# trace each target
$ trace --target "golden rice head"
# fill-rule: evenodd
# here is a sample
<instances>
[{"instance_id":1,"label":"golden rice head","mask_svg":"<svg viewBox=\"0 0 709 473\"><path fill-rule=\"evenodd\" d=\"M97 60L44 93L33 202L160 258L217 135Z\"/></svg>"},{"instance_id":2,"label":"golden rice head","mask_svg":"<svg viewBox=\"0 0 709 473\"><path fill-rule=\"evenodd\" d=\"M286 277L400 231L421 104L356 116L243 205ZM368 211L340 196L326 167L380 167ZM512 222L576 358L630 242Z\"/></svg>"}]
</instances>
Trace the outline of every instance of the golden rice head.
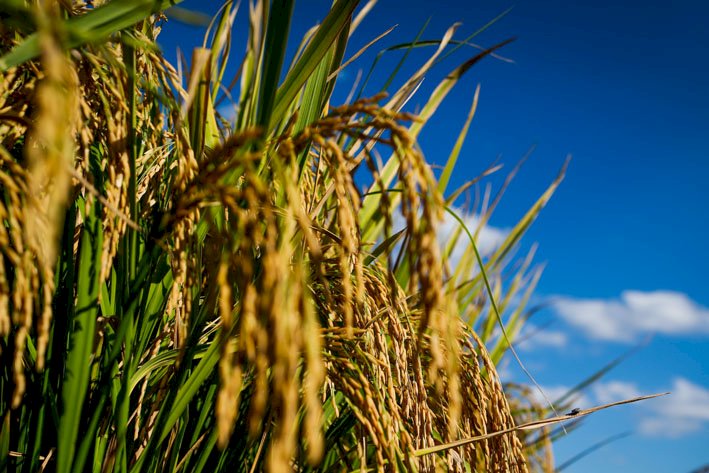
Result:
<instances>
[{"instance_id":1,"label":"golden rice head","mask_svg":"<svg viewBox=\"0 0 709 473\"><path fill-rule=\"evenodd\" d=\"M0 148L0 189L4 195L0 202L0 218L8 221L8 226L2 225L0 231L0 336L14 335L14 345L9 353L1 354L13 358L13 378L14 388L12 402L13 407L17 407L21 401L26 385L23 361L26 339L32 326L32 320L35 313L35 292L38 288L40 274L37 270L37 248L27 241L26 226L26 214L31 205L26 202L32 198L28 186L29 177L27 170L18 165L4 148ZM5 266L5 260L9 261L12 268L10 273ZM4 203L9 201L9 207Z\"/></svg>"},{"instance_id":2,"label":"golden rice head","mask_svg":"<svg viewBox=\"0 0 709 473\"><path fill-rule=\"evenodd\" d=\"M308 456L313 464L322 456L321 413L318 398L323 375L317 329L306 293L305 273L298 263L304 245L292 243L302 229L311 226L303 221L302 202L288 202L285 208L275 209L274 199L288 183L280 183L272 188L275 178L263 179L256 174L254 164L261 152L251 152L249 142L258 132L246 132L229 137L219 148L207 153L189 180L175 185L185 190L179 192L166 222L173 256L187 254L186 243L189 239L184 225L192 225L191 235L200 221L201 209L218 204L225 210L224 229L212 228L207 239L219 239L223 244L205 244L204 251L218 251L222 259L215 281L219 288L218 310L220 315L222 352L219 369L221 383L217 404L218 443L223 449L228 444L239 407L240 395L247 378L252 394L249 400L249 431L254 438L269 427L273 411L279 413L273 420L275 425L266 455L269 472L290 471L290 462L295 453L297 413L301 403L306 409L305 424L314 427L308 435ZM192 278L187 287L202 283L200 275L191 276L195 268L185 265L174 272L185 280ZM299 374L299 367L305 362L305 374ZM234 182L233 173L240 170L240 175ZM294 174L287 173L285 178L294 179ZM204 255L207 260L214 260L213 255Z\"/></svg>"},{"instance_id":3,"label":"golden rice head","mask_svg":"<svg viewBox=\"0 0 709 473\"><path fill-rule=\"evenodd\" d=\"M414 120L410 114L392 112L377 105L378 96L333 109L329 117L318 122L318 132L322 135L338 132L384 144L390 147L399 163L398 176L402 189L401 212L406 223L410 239L407 255L412 271L409 281L409 293L420 292L423 311L420 330L428 329L430 317L441 318L439 326L445 326L446 309L443 299L443 269L436 236L436 228L442 217L443 207L442 196L437 191L433 174L408 131L400 122ZM371 155L364 153L376 183L380 179ZM381 183L383 206L390 202L386 199L386 189ZM383 212L387 219L385 229L391 225L389 212ZM354 119L358 114L367 118ZM389 136L383 135L387 131Z\"/></svg>"},{"instance_id":4,"label":"golden rice head","mask_svg":"<svg viewBox=\"0 0 709 473\"><path fill-rule=\"evenodd\" d=\"M343 321L349 335L353 334L352 329L354 321L354 314L361 304L363 288L362 264L360 258L360 240L357 219L360 197L355 187L347 159L344 153L333 139L325 139L319 135L315 135L314 140L324 152L334 188L333 198L336 211L337 234L340 238L333 247L338 255L339 271L342 276L341 283L340 311L343 316Z\"/></svg>"},{"instance_id":5,"label":"golden rice head","mask_svg":"<svg viewBox=\"0 0 709 473\"><path fill-rule=\"evenodd\" d=\"M518 435L524 447L524 453L532 470L546 473L555 471L555 464L553 450L553 438L562 428L548 426L535 431L519 431ZM547 416L549 407L538 401L533 387L512 383L504 383L504 389L517 425L537 420ZM566 410L568 406L556 406L558 410ZM574 423L570 423L566 428L572 427Z\"/></svg>"},{"instance_id":6,"label":"golden rice head","mask_svg":"<svg viewBox=\"0 0 709 473\"><path fill-rule=\"evenodd\" d=\"M275 146L278 155L282 160L274 161L287 197L289 217L292 222L290 229L295 237L288 240L294 243L290 250L291 255L290 259L298 289L298 306L296 312L301 320L302 332L298 348L302 353L304 368L302 379L302 403L304 410L303 428L305 436L307 460L311 466L316 466L323 454L324 443L322 429L322 407L320 396L325 374L325 370L321 354L322 348L320 326L312 300L317 296L309 290L313 281L311 277L313 266L317 267L315 279L324 280L324 269L322 264L323 248L313 229L315 224L307 213L308 200L312 194L307 186L298 186L299 172L295 147L291 135L295 119L295 115L286 130L278 139ZM354 215L350 207L337 210L349 212L345 219L351 218L345 223L339 223L341 231L355 238L358 233L353 223ZM362 265L358 257L359 247L358 242L347 241L348 249L353 255L356 281L361 270L356 269ZM344 161L343 152L332 142L320 149L331 147L330 157L339 157ZM333 302L332 294L329 290L325 292L327 301ZM348 181L350 192L355 188L350 181L345 180L345 187ZM354 298L358 300L359 293L355 290ZM358 205L356 199L352 205ZM342 268L342 256L340 262Z\"/></svg>"},{"instance_id":7,"label":"golden rice head","mask_svg":"<svg viewBox=\"0 0 709 473\"><path fill-rule=\"evenodd\" d=\"M49 3L37 8L36 15L41 53L41 78L34 97L36 114L25 145L25 154L29 171L28 186L33 197L25 228L27 243L38 251L36 271L40 273L41 286L35 281L32 288L42 294L41 311L37 326L37 369L43 368L52 313L51 304L54 286L54 266L71 184L69 169L73 166L75 146L74 137L78 115L78 79L72 63L61 49L60 40L52 22L56 13L51 7L55 4ZM16 346L21 352L24 348L24 343ZM23 333L28 327L24 325L18 333Z\"/></svg>"},{"instance_id":8,"label":"golden rice head","mask_svg":"<svg viewBox=\"0 0 709 473\"><path fill-rule=\"evenodd\" d=\"M402 445L400 447L407 457L413 458L411 451L433 445L432 428L432 420L434 416L428 404L428 395L424 373L415 337L415 330L406 316L409 310L402 292L396 287L388 287L385 272L376 266L373 271L367 271L367 295L373 309L370 313L373 317L369 323L372 336L376 342L370 349L379 360L387 360L382 366L386 381L388 409L396 421ZM424 457L418 460L417 465L421 471L429 471L433 466L432 459Z\"/></svg>"},{"instance_id":9,"label":"golden rice head","mask_svg":"<svg viewBox=\"0 0 709 473\"><path fill-rule=\"evenodd\" d=\"M324 453L324 442L322 430L322 406L320 394L325 377L325 367L321 356L322 348L320 326L311 299L304 296L301 300L302 306L300 310L303 315L303 335L306 371L303 384L303 399L306 412L304 427L308 449L308 459L312 467L316 466Z\"/></svg>"},{"instance_id":10,"label":"golden rice head","mask_svg":"<svg viewBox=\"0 0 709 473\"><path fill-rule=\"evenodd\" d=\"M101 45L98 54L86 49L79 57L82 126L79 132L79 147L77 167L86 178L89 174L88 166L90 151L98 147L102 156L99 165L106 176L99 191L104 195L106 203L103 207L104 244L102 254L101 279L105 280L109 275L119 244L126 232L132 198L129 194L130 168L130 138L138 141L141 145L137 150L140 154L136 156L136 200L143 200L138 210L140 215L148 215L166 190L161 181L166 170L169 142L174 139L173 133L165 132L165 128L178 128L175 123L168 123L159 107L173 99L169 85L172 72L163 59L151 51L136 50L137 84L132 84L125 67L123 46L108 43ZM135 130L130 129L130 94L136 95L136 119ZM185 152L187 159L178 160L179 163L189 162L189 147L184 148L182 141L176 140L179 149ZM147 42L149 38L141 37Z\"/></svg>"},{"instance_id":11,"label":"golden rice head","mask_svg":"<svg viewBox=\"0 0 709 473\"><path fill-rule=\"evenodd\" d=\"M435 431L448 440L489 433L515 425L492 364L482 344L471 346L471 335L460 321L454 295L446 296L443 289L443 267L436 237L436 227L442 216L443 203L430 170L408 133L398 122L411 117L380 109L372 101L361 101L352 105L333 109L331 115L308 128L297 139L314 141L320 148L318 159L329 156L322 150L332 142L340 142L343 134L357 140L372 140L390 147L399 163L398 179L401 191L401 212L407 224L408 238L405 251L411 273L406 293L411 294L410 305L399 295L401 291L391 271L381 271L372 279L366 277L370 268L364 268L364 308L358 312L350 333L344 320L329 326L324 333L327 370L326 386L344 393L359 422L360 434L375 451L373 462L382 470L403 454L412 469L464 471L466 462L472 464L474 471L491 471L503 464L506 471L527 471L519 437L506 435L450 451L437 457L414 458L413 450L433 445L431 432ZM323 288L317 286L317 293L347 294L345 267L337 258L323 260L318 266L326 267ZM382 192L381 200L385 221L385 235L389 236L391 204L368 145L364 145L364 158ZM328 164L335 205L313 206L323 212L312 216L317 221L336 221L324 208L338 208L345 187ZM348 315L327 297L317 299L321 319L330 320L333 314ZM326 247L344 246L342 230L331 226ZM312 183L328 175L318 161ZM363 443L358 442L352 449L364 456ZM351 172L358 163L351 161L348 166ZM365 115L368 119L358 120L357 114Z\"/></svg>"},{"instance_id":12,"label":"golden rice head","mask_svg":"<svg viewBox=\"0 0 709 473\"><path fill-rule=\"evenodd\" d=\"M10 69L0 73L0 116L0 144L9 150L13 149L25 135L29 125L27 117L31 110L32 105L31 98L35 95L36 77L36 67L32 68L28 65ZM0 38L4 44L10 45L14 42L8 38Z\"/></svg>"},{"instance_id":13,"label":"golden rice head","mask_svg":"<svg viewBox=\"0 0 709 473\"><path fill-rule=\"evenodd\" d=\"M399 162L398 173L399 182L402 188L401 212L406 224L409 237L406 255L411 272L408 283L408 293L419 294L421 309L418 330L420 336L429 329L430 359L428 369L429 378L436 388L438 395L444 395L444 385L452 403L449 413L447 437L454 438L460 410L459 382L457 376L459 344L456 329L457 313L453 298L444 296L443 267L436 231L442 216L443 202L431 171L407 130L397 121L411 117L382 113L374 119L390 132L390 143Z\"/></svg>"},{"instance_id":14,"label":"golden rice head","mask_svg":"<svg viewBox=\"0 0 709 473\"><path fill-rule=\"evenodd\" d=\"M437 466L445 468L445 461L437 463L434 456L415 457L415 449L430 447L435 443L432 436L434 418L438 431L445 435L449 416L450 398L443 402L431 387L422 357L428 358L428 337L424 338L423 351L417 342L417 327L410 322L412 314L398 288L393 289L397 294L392 294L385 271L376 265L365 267L365 309L366 323L354 328L355 336L351 339L347 337L344 328L332 328L325 331L325 349L327 364L327 378L325 384L344 394L353 408L362 430L360 436L366 439L366 443L376 450L371 460L381 469L400 458L410 470L433 471ZM479 376L479 371L467 374L469 378ZM330 308L320 306L319 311L328 312ZM332 271L337 272L336 262L332 262ZM399 302L391 307L392 299Z\"/></svg>"},{"instance_id":15,"label":"golden rice head","mask_svg":"<svg viewBox=\"0 0 709 473\"><path fill-rule=\"evenodd\" d=\"M420 309L416 309L417 328L408 323L407 327L420 334L430 328L431 335L426 345L427 358L425 364L418 355L405 356L406 350L414 354L422 348L410 345L412 338L391 338L385 343L381 335L398 326L397 332L403 334L407 331L391 322L382 328L380 320L365 310L355 310L359 317L352 326L350 309L321 307L325 320L330 320L330 314L340 314L343 320L331 328L345 326L345 334L360 334L362 326L372 328L374 334L355 337L364 344L361 349L382 361L364 378L376 380L376 386L388 386L379 398L389 403L388 415L382 416L370 409L365 430L376 437L376 432L395 430L399 439L379 438L378 444L388 446L377 454L380 461L387 457L387 449L393 445L404 449L421 448L430 442L430 424L433 414L426 408L427 386L432 380L441 394L444 386L450 390L449 403L450 409L446 410L449 429L443 432L449 437L455 433L460 410L458 370L459 335L450 320L457 320L455 307L444 297L442 287L443 271L434 229L441 215L442 199L435 191L436 187L431 172L405 129L397 122L411 119L409 115L392 113L377 106L376 98L332 109L331 114L307 128L296 140L296 150L300 141L312 140L319 149L314 154L318 160L311 168L315 174L310 181L316 183L329 176L333 192L333 204L326 206L337 210L335 220L342 221L348 210L355 216L359 209L358 202L351 202L355 191L350 177L357 163L338 151L335 144L341 142L341 135L381 143L391 147L399 161L399 180L403 187L402 212L408 224L411 242L407 251L413 275L407 292L415 294L420 292ZM327 275L339 274L317 289L321 293L334 293L348 307L352 301L350 283L351 264L339 256L337 269L326 270ZM332 228L332 243L327 245L347 255L349 235L340 228ZM381 189L385 188L369 147L364 145L365 159L375 181ZM390 200L385 189L381 199L387 237L391 224ZM391 271L385 271L385 287L398 288ZM394 385L411 385L403 396L392 395ZM403 438L410 438L409 429L415 432L416 446L397 443ZM370 297L365 277L360 277L363 299ZM384 306L392 306L397 291L385 291L388 298ZM359 229L354 218L355 240L359 246ZM424 469L432 465L430 458L421 460ZM414 423L407 425L398 419L413 419ZM328 214L314 216L328 222ZM322 306L330 305L331 301L326 297ZM413 389L416 401L408 395ZM326 384L338 385L330 378ZM395 356L389 354L392 343ZM364 413L369 405L365 398ZM317 266L313 273L323 272ZM358 395L355 400L364 401ZM311 196L316 191L309 189ZM382 426L387 420L392 423ZM350 175L344 176L343 169Z\"/></svg>"},{"instance_id":16,"label":"golden rice head","mask_svg":"<svg viewBox=\"0 0 709 473\"><path fill-rule=\"evenodd\" d=\"M120 242L123 238L127 227L126 220L119 217L109 210L109 206L117 209L125 215L130 215L129 206L129 189L130 172L129 155L127 147L128 122L126 112L119 106L114 108L111 104L112 119L106 121L108 144L107 149L108 155L106 164L107 177L105 185L105 198L109 205L104 206L103 224L104 232L104 239L102 255L101 281L105 280L109 275Z\"/></svg>"},{"instance_id":17,"label":"golden rice head","mask_svg":"<svg viewBox=\"0 0 709 473\"><path fill-rule=\"evenodd\" d=\"M264 151L248 152L245 136L235 135L175 181L175 202L167 221L173 250L184 253L177 241L188 237L178 224L198 225L201 208L218 204L224 207L226 227L216 237L225 243L204 247L220 251L221 259L205 255L210 261L221 261L214 277L219 294L222 352L219 368L221 382L217 405L218 442L222 448L228 444L239 407L241 390L250 389L249 431L253 439L263 436L274 422L266 455L269 471L291 471L295 452L298 408L305 407L304 427L309 462L314 465L322 454L321 421L322 400L335 391L343 394L358 421L357 438L347 448L353 461L365 462L382 470L403 461L410 470L432 471L438 467L460 471L465 461L474 463L476 471L493 468L492 459L518 465L521 452L517 436L504 436L437 456L415 457L415 450L434 445L433 431L446 438L487 433L514 423L489 359L480 355L456 315L457 308L442 292L443 271L434 233L442 206L429 170L404 128L396 122L405 118L364 101L349 108L332 109L334 113L291 138L290 128ZM340 145L343 134L360 140L366 129L377 142L390 146L401 163L399 179L405 197L402 212L409 225L413 280L406 292L414 296L407 300L389 270L373 263L356 271L363 250L356 218L360 200L351 177L357 164ZM299 190L294 158L307 148L315 161L305 168L310 185ZM264 159L261 153L271 153L268 167L256 175L254 162ZM236 181L226 179L235 169L241 171ZM357 121L356 114L368 114L368 119ZM175 271L192 272L189 266ZM526 471L517 466L510 471Z\"/></svg>"},{"instance_id":18,"label":"golden rice head","mask_svg":"<svg viewBox=\"0 0 709 473\"><path fill-rule=\"evenodd\" d=\"M209 167L211 161L205 160L199 165L196 160L184 130L178 128L176 132L175 154L177 158L176 163L176 172L171 191L172 195L177 196L171 203L172 208L164 217L165 221L160 222L162 233L169 238L170 263L174 279L168 300L166 311L173 315L173 345L184 350L192 307L192 290L197 282L201 282L201 275L195 274L193 269L197 266L194 233L201 216L201 209L215 200L212 194L219 179L223 176L224 170L219 168L215 170Z\"/></svg>"},{"instance_id":19,"label":"golden rice head","mask_svg":"<svg viewBox=\"0 0 709 473\"><path fill-rule=\"evenodd\" d=\"M103 211L102 224L104 234L100 275L101 281L107 278L120 241L126 229L126 219L128 204L128 188L129 170L127 147L127 110L124 85L125 73L121 64L119 47L108 44L102 47L100 53L94 53L88 50L73 53L79 78L79 90L78 105L80 126L77 131L76 150L73 166L80 177L89 182L94 181L89 166L92 148L102 154L101 159L98 163L100 170L106 173L100 188L88 190L93 194L98 193L105 198L106 205L102 206ZM111 74L107 74L106 70L111 70ZM116 216L116 210L122 214ZM74 243L77 248L78 238Z\"/></svg>"},{"instance_id":20,"label":"golden rice head","mask_svg":"<svg viewBox=\"0 0 709 473\"><path fill-rule=\"evenodd\" d=\"M233 329L233 318L232 285L228 278L228 264L224 262L220 265L217 280L219 287L219 310L222 327L222 335L224 339L219 365L219 371L221 384L216 403L216 415L218 423L218 441L221 446L226 445L231 434L238 410L232 407L238 405L243 381L241 367L234 359L236 352L236 340L230 336Z\"/></svg>"},{"instance_id":21,"label":"golden rice head","mask_svg":"<svg viewBox=\"0 0 709 473\"><path fill-rule=\"evenodd\" d=\"M493 432L508 429L515 426L515 421L512 416L510 407L501 384L494 364L490 358L484 345L475 332L471 330L466 330L470 341L474 340L476 350L469 352L469 357L476 352L485 371L484 380L488 396L487 401L487 432ZM488 439L489 453L484 459L488 468L499 468L503 465L509 471L526 473L528 469L527 461L523 451L523 445L517 433L514 432ZM469 400L465 399L464 404Z\"/></svg>"}]
</instances>

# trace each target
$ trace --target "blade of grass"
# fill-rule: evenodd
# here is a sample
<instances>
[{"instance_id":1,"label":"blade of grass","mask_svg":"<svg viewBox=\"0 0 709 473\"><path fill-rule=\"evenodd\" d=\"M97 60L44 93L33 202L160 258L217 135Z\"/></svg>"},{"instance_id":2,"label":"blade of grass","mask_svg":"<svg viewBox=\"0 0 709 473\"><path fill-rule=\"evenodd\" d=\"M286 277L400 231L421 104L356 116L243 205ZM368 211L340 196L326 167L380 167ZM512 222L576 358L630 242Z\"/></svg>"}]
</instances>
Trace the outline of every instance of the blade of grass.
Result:
<instances>
[{"instance_id":1,"label":"blade of grass","mask_svg":"<svg viewBox=\"0 0 709 473\"><path fill-rule=\"evenodd\" d=\"M421 81L425 75L430 69L436 60L446 47L459 27L461 23L454 23L445 33L437 49L429 58L406 82L391 98L386 104L386 108L394 110L400 110L403 105L404 101L410 97L410 93Z\"/></svg>"},{"instance_id":2,"label":"blade of grass","mask_svg":"<svg viewBox=\"0 0 709 473\"><path fill-rule=\"evenodd\" d=\"M420 38L430 22L430 18L428 18L421 28L412 42L401 45L400 49L405 49L405 52L403 56L399 61L381 88L380 92L388 89L413 49L416 48L419 42ZM392 48L388 48L378 53L369 69L364 81L357 94L357 99L360 99L378 63L383 55Z\"/></svg>"},{"instance_id":3,"label":"blade of grass","mask_svg":"<svg viewBox=\"0 0 709 473\"><path fill-rule=\"evenodd\" d=\"M459 42L445 54L439 59L439 63L452 54L464 45L469 44L469 41L485 31L491 27L491 26L499 21L512 11L513 7L512 6L495 17L487 23L474 32L462 41Z\"/></svg>"},{"instance_id":4,"label":"blade of grass","mask_svg":"<svg viewBox=\"0 0 709 473\"><path fill-rule=\"evenodd\" d=\"M500 328L502 335L515 359L522 370L528 378L537 388L555 414L557 413L553 405L534 378L524 365L522 361L513 346L502 319L501 314L498 308L495 296L488 278L485 267L474 239L460 217L447 206L445 208L448 213L454 217L463 228L470 240L470 245L473 250L476 259L479 266L481 275L489 298L489 302Z\"/></svg>"},{"instance_id":5,"label":"blade of grass","mask_svg":"<svg viewBox=\"0 0 709 473\"><path fill-rule=\"evenodd\" d=\"M83 407L88 385L94 339L94 331L98 309L99 271L101 264L102 230L98 214L100 207L94 202L85 216L85 222L82 232L79 254L76 308L72 315L72 325L69 350L66 361L67 369L62 387L62 409L60 415L57 458L57 473L67 473L71 470Z\"/></svg>"},{"instance_id":6,"label":"blade of grass","mask_svg":"<svg viewBox=\"0 0 709 473\"><path fill-rule=\"evenodd\" d=\"M349 21L343 28L335 42L325 55L315 71L307 81L302 97L298 117L294 129L294 133L300 132L308 125L314 121L321 118L325 112L327 103L334 87L334 81L328 82L327 78L331 71L339 66L343 58L347 43ZM299 181L302 179L308 155L311 147L307 145L298 157Z\"/></svg>"},{"instance_id":7,"label":"blade of grass","mask_svg":"<svg viewBox=\"0 0 709 473\"><path fill-rule=\"evenodd\" d=\"M125 0L123 1L110 1L94 9L83 15L71 18L63 22L63 30L67 39L63 45L64 49L72 49L88 43L97 43L106 39L112 34L133 25L155 13L182 2L182 0ZM40 53L40 47L37 34L33 33L27 37L9 52L0 58L0 71L5 71L37 57Z\"/></svg>"},{"instance_id":8,"label":"blade of grass","mask_svg":"<svg viewBox=\"0 0 709 473\"><path fill-rule=\"evenodd\" d=\"M184 382L179 384L179 388L175 394L174 400L167 405L163 404L156 425L157 433L152 436L149 444L129 471L132 473L141 472L142 465L155 450L165 439L183 414L203 383L211 376L220 356L220 343L212 342L201 360Z\"/></svg>"},{"instance_id":9,"label":"blade of grass","mask_svg":"<svg viewBox=\"0 0 709 473\"><path fill-rule=\"evenodd\" d=\"M614 435L594 444L575 455L568 460L564 462L555 469L556 473L560 472L592 453L611 443L626 437L630 436L633 432L626 432Z\"/></svg>"},{"instance_id":10,"label":"blade of grass","mask_svg":"<svg viewBox=\"0 0 709 473\"><path fill-rule=\"evenodd\" d=\"M452 71L435 89L427 101L419 116L420 120L412 124L409 131L413 138L417 137L425 123L435 112L443 100L459 80L470 68L492 52L512 42L513 38L500 43L485 51L473 57ZM363 230L363 240L368 241L377 240L376 236L380 233L383 225L381 219L374 220L372 219L380 205L381 196L374 194L364 198L360 212L359 217ZM398 166L398 161L392 157L387 162L381 171L382 181L386 187L390 184L396 174ZM370 193L382 190L375 184L370 191ZM394 199L400 199L395 194ZM392 205L396 204L395 200Z\"/></svg>"},{"instance_id":11,"label":"blade of grass","mask_svg":"<svg viewBox=\"0 0 709 473\"><path fill-rule=\"evenodd\" d=\"M339 67L328 76L326 80L329 82L338 76L340 72L359 57L371 47L394 30L398 25L395 25L390 28L369 42L353 55Z\"/></svg>"},{"instance_id":12,"label":"blade of grass","mask_svg":"<svg viewBox=\"0 0 709 473\"><path fill-rule=\"evenodd\" d=\"M524 430L534 430L557 424L575 418L591 414L595 412L617 406L646 400L670 394L666 392L632 398L620 401L597 406L587 409L582 410L574 415L563 415L529 422L510 428L486 434L468 438L427 448L415 450L415 456L421 456L428 455L467 445L473 443L511 433Z\"/></svg>"},{"instance_id":13,"label":"blade of grass","mask_svg":"<svg viewBox=\"0 0 709 473\"><path fill-rule=\"evenodd\" d=\"M478 85L475 90L472 104L465 122L462 129L459 134L455 144L444 167L443 171L438 182L438 190L441 195L444 195L449 181L468 132L471 123L477 108L478 100L479 98L480 86Z\"/></svg>"},{"instance_id":14,"label":"blade of grass","mask_svg":"<svg viewBox=\"0 0 709 473\"><path fill-rule=\"evenodd\" d=\"M285 55L295 0L273 0L271 7L272 11L268 12L267 28L266 33L263 63L263 73L262 80L259 90L260 96L257 123L260 127L264 127L270 123ZM265 2L263 8L267 8L269 2ZM283 116L277 116L280 120Z\"/></svg>"},{"instance_id":15,"label":"blade of grass","mask_svg":"<svg viewBox=\"0 0 709 473\"><path fill-rule=\"evenodd\" d=\"M318 65L342 30L349 22L350 17L358 3L358 0L341 0L336 2L302 55L300 59L286 77L283 83L276 92L275 103L268 124L268 129L273 129L277 121L284 119L285 112L296 97L302 86Z\"/></svg>"},{"instance_id":16,"label":"blade of grass","mask_svg":"<svg viewBox=\"0 0 709 473\"><path fill-rule=\"evenodd\" d=\"M577 393L579 393L597 381L621 363L647 345L649 338L648 338L619 356L587 378L579 383L558 399L556 400L555 404L562 404L566 402Z\"/></svg>"},{"instance_id":17,"label":"blade of grass","mask_svg":"<svg viewBox=\"0 0 709 473\"><path fill-rule=\"evenodd\" d=\"M522 235L530 226L547 203L564 178L570 159L568 156L563 165L556 178L543 194L513 228L509 233L508 236L495 253L490 256L490 260L498 261L504 258L507 253L511 250L515 242L519 241Z\"/></svg>"},{"instance_id":18,"label":"blade of grass","mask_svg":"<svg viewBox=\"0 0 709 473\"><path fill-rule=\"evenodd\" d=\"M4 472L9 471L10 453L10 412L9 410L4 413L2 423L0 426L0 471Z\"/></svg>"}]
</instances>

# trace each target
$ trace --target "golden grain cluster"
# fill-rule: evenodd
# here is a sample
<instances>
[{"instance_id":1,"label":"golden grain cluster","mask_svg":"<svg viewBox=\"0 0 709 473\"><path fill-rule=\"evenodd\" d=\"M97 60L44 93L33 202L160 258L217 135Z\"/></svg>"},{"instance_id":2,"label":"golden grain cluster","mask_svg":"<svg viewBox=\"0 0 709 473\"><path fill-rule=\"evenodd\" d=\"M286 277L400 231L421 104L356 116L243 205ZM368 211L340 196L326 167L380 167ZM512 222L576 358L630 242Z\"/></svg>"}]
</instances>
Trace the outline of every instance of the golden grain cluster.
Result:
<instances>
[{"instance_id":1,"label":"golden grain cluster","mask_svg":"<svg viewBox=\"0 0 709 473\"><path fill-rule=\"evenodd\" d=\"M490 341L470 327L487 327L501 319L485 302L490 295L470 259L465 272L448 261L451 250L440 247L438 227L451 207L415 139L430 110L421 118L401 110L456 29L448 31L435 55L386 102L384 94L334 107L303 79L289 96L288 81L272 95L292 101L273 107L283 114L259 125L258 98L264 96L262 21L268 21L269 4L249 4L250 44L241 66L239 115L230 123L215 112L235 8L228 5L216 23L212 47L198 50L188 72L171 67L153 45L164 18L149 11L132 28L68 48L73 38L61 17L94 18L107 9L48 2L26 7L36 21L40 55L3 68L0 78L0 354L12 375L11 415L43 431L29 404L38 396L55 396L60 433L57 469L64 472L90 461L104 471L152 471L232 465L243 471L265 468L272 472L362 469L414 471L528 471L527 448L515 431L429 454L426 448L515 428L516 422L486 344ZM308 69L324 78L338 68L349 26L335 16L322 24L336 29L334 48L321 55L305 41L300 59L322 58ZM535 210L483 270L500 275L509 251L539 209ZM1 27L3 55L22 44L24 32ZM42 439L29 444L49 463L55 448ZM429 102L434 110L447 89L438 87ZM79 370L73 346L89 350ZM78 453L69 453L62 437L76 442ZM509 289L510 295L524 285L519 279ZM312 117L311 102L324 104ZM86 400L72 405L72 392Z\"/></svg>"}]
</instances>

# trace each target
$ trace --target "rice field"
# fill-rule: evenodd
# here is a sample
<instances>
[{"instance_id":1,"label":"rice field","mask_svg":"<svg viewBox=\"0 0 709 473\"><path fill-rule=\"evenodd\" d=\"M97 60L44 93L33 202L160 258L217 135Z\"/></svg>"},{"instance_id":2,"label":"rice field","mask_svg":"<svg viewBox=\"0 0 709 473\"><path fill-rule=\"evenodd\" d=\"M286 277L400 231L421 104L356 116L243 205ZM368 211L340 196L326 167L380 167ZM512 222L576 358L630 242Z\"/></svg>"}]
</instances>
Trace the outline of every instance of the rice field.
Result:
<instances>
[{"instance_id":1,"label":"rice field","mask_svg":"<svg viewBox=\"0 0 709 473\"><path fill-rule=\"evenodd\" d=\"M478 179L457 190L447 187L478 100L477 94L443 171L434 173L416 139L419 133L466 72L505 43L478 52L449 72L415 115L405 107L423 78L456 43L452 26L412 76L396 78L400 86L342 103L330 102L338 74L359 54L346 48L350 34L365 19L372 2L358 9L358 1L339 0L304 38L287 38L295 1L225 3L210 27L203 47L192 50L187 69L167 61L155 42L161 29L171 27L160 10L176 2L135 0L98 2L12 0L0 7L0 470L29 472L296 471L553 471L552 441L558 420L538 422L550 409L534 402L529 387L502 385L495 368L525 321L526 304L540 275L531 255L518 255L519 241L563 179L563 169L492 254L480 255L475 240L500 198L477 206L480 228L467 228L452 203ZM249 28L247 45L232 44L231 31L239 16ZM437 232L444 217L460 223L447 244L441 246ZM218 110L226 92L237 107L235 117L223 117ZM284 58L285 42L301 42L296 58ZM224 76L228 59L239 64L237 77ZM463 257L451 259L454 246L464 245Z\"/></svg>"}]
</instances>

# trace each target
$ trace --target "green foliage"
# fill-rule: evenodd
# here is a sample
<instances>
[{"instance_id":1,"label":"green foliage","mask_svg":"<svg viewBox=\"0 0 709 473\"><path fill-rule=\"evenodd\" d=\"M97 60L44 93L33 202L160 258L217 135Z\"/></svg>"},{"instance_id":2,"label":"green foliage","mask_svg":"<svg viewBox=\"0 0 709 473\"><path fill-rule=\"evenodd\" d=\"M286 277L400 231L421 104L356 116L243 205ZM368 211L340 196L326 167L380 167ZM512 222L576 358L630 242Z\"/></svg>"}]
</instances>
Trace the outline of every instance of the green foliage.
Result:
<instances>
[{"instance_id":1,"label":"green foliage","mask_svg":"<svg viewBox=\"0 0 709 473\"><path fill-rule=\"evenodd\" d=\"M472 40L454 41L455 25L438 41L418 41L389 49L412 51L435 45L435 52L384 101L383 95L335 107L329 102L343 63L358 1L338 0L320 24L303 39L299 53L287 70L284 54L295 1L254 2L248 6L249 42L239 70L236 117L228 121L217 113L238 5L224 4L203 47L195 50L184 79L161 56L154 39L163 22L160 11L177 2L112 0L92 9L72 1L53 5L16 1L3 3L0 54L0 399L0 468L4 471L112 472L195 471L341 471L373 469L486 471L504 464L509 472L550 466L528 460L547 443L529 442L516 423L495 368L525 320L525 306L540 274L529 258L509 277L506 272L522 237L563 178L563 171L491 255L480 255L475 242L496 204L480 209L480 228L467 228L452 204L464 188L443 198L476 108L478 93L438 181L414 141L445 97L471 67L507 43L480 51L447 74L415 117L403 110L424 77L450 51ZM442 249L435 234L447 212L461 225ZM358 194L353 174L362 167L373 183L364 195ZM463 245L463 259L451 262L453 247ZM387 87L399 82L400 64L386 81ZM496 324L505 336L494 338Z\"/></svg>"}]
</instances>

